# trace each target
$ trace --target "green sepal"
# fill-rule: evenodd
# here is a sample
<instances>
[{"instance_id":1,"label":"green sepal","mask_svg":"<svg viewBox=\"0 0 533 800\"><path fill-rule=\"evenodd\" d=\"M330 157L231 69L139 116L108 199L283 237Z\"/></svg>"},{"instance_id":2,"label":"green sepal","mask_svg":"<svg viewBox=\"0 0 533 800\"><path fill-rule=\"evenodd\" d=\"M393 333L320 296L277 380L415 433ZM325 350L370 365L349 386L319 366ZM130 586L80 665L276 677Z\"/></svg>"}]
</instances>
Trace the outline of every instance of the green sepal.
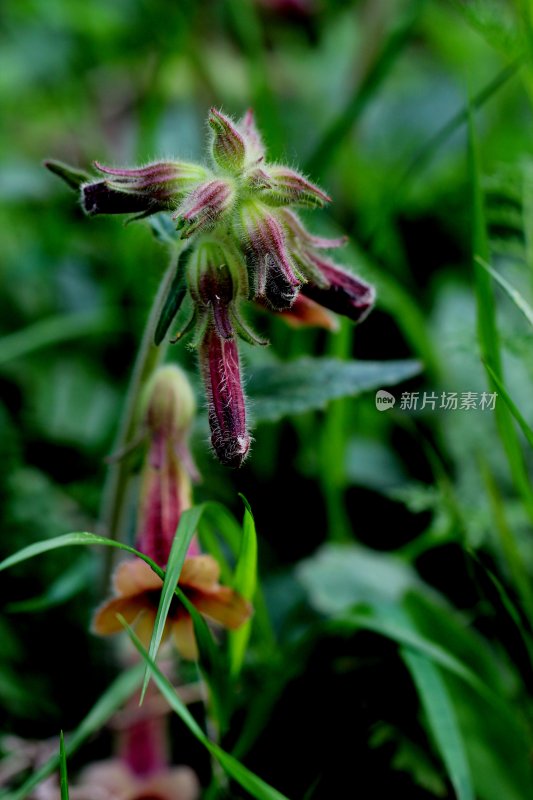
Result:
<instances>
[{"instance_id":1,"label":"green sepal","mask_svg":"<svg viewBox=\"0 0 533 800\"><path fill-rule=\"evenodd\" d=\"M156 346L159 346L163 340L172 322L179 310L187 292L187 283L185 271L182 266L180 267L180 258L176 267L176 272L164 302L163 307L156 326L154 336L154 342Z\"/></svg>"},{"instance_id":2,"label":"green sepal","mask_svg":"<svg viewBox=\"0 0 533 800\"><path fill-rule=\"evenodd\" d=\"M78 190L81 186L83 184L91 180L91 176L86 172L77 168L72 167L58 160L49 159L49 160L44 161L44 166L50 171L59 177L73 190Z\"/></svg>"}]
</instances>

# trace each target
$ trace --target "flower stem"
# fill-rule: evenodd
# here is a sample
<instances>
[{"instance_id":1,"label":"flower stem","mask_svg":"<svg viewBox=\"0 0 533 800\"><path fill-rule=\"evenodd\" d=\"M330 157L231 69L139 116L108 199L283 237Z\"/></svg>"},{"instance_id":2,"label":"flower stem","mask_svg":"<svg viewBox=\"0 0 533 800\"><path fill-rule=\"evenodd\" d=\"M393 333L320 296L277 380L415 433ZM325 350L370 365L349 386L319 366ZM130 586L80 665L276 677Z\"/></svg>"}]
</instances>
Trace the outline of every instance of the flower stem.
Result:
<instances>
[{"instance_id":1,"label":"flower stem","mask_svg":"<svg viewBox=\"0 0 533 800\"><path fill-rule=\"evenodd\" d=\"M163 343L157 347L154 343L154 333L170 286L175 273L177 253L173 253L171 262L163 276L149 314L134 366L119 428L113 451L118 454L118 459L109 465L106 481L104 488L100 518L100 526L104 535L112 539L118 539L121 530L128 485L131 474L130 466L131 446L138 437L139 417L139 402L146 383L164 356L167 344ZM109 573L111 563L109 558L105 572L106 583Z\"/></svg>"}]
</instances>

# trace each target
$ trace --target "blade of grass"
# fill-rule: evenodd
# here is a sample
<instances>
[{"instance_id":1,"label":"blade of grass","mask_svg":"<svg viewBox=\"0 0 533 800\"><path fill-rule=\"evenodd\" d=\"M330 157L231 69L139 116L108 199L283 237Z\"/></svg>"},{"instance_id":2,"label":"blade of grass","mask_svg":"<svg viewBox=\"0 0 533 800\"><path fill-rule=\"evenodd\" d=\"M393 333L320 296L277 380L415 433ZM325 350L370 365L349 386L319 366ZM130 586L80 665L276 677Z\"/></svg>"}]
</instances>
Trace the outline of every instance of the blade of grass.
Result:
<instances>
[{"instance_id":1,"label":"blade of grass","mask_svg":"<svg viewBox=\"0 0 533 800\"><path fill-rule=\"evenodd\" d=\"M457 796L458 800L474 800L474 794L469 767L463 741L451 699L438 669L429 659L405 647L400 650L403 659L413 678L422 706L425 711L429 727L437 746Z\"/></svg>"},{"instance_id":2,"label":"blade of grass","mask_svg":"<svg viewBox=\"0 0 533 800\"><path fill-rule=\"evenodd\" d=\"M134 645L146 664L151 673L155 683L172 708L199 742L214 756L228 775L257 800L288 800L285 796L266 783L220 747L209 739L179 697L172 685L159 669L157 665L151 658L132 629L123 618L121 620Z\"/></svg>"},{"instance_id":3,"label":"blade of grass","mask_svg":"<svg viewBox=\"0 0 533 800\"><path fill-rule=\"evenodd\" d=\"M357 86L355 91L344 109L326 131L305 166L306 172L316 177L320 177L323 173L326 166L333 160L339 147L371 100L374 98L376 91L389 74L398 57L403 51L410 40L419 17L420 10L425 0L414 0L400 23L393 29L361 83Z\"/></svg>"},{"instance_id":4,"label":"blade of grass","mask_svg":"<svg viewBox=\"0 0 533 800\"><path fill-rule=\"evenodd\" d=\"M95 312L78 312L67 314L55 315L34 323L23 329L0 338L0 365L29 355L44 348L83 337L117 330L117 320L120 316L114 314L108 308Z\"/></svg>"},{"instance_id":5,"label":"blade of grass","mask_svg":"<svg viewBox=\"0 0 533 800\"><path fill-rule=\"evenodd\" d=\"M251 602L254 598L257 582L257 538L254 518L249 504L244 495L239 494L245 506L240 554L237 562L233 584L234 588L247 600ZM252 619L248 620L235 631L231 631L229 640L230 666L232 677L238 676L242 667L251 631Z\"/></svg>"},{"instance_id":6,"label":"blade of grass","mask_svg":"<svg viewBox=\"0 0 533 800\"><path fill-rule=\"evenodd\" d=\"M67 771L67 765L63 732L61 729L60 734L60 748L59 752L60 766L60 782L61 800L69 800L68 776Z\"/></svg>"},{"instance_id":7,"label":"blade of grass","mask_svg":"<svg viewBox=\"0 0 533 800\"><path fill-rule=\"evenodd\" d=\"M474 673L456 658L439 645L423 636L406 623L399 625L397 616L390 614L384 609L380 609L379 615L376 615L354 611L334 621L328 623L328 627L339 632L349 632L359 628L368 630L383 635L400 645L404 645L429 658L436 664L446 669L469 685L490 703L496 705L508 714L509 710L495 692L488 686Z\"/></svg>"},{"instance_id":8,"label":"blade of grass","mask_svg":"<svg viewBox=\"0 0 533 800\"><path fill-rule=\"evenodd\" d=\"M481 167L472 109L470 109L468 120L469 168L472 197L473 231L472 247L478 328L478 338L482 359L486 369L490 386L495 387L488 367L503 382L501 351L496 319L495 305L490 275L481 263L489 263L489 246L483 196L481 186ZM522 499L529 517L533 522L533 492L520 444L508 407L496 404L495 410L497 426L515 486Z\"/></svg>"},{"instance_id":9,"label":"blade of grass","mask_svg":"<svg viewBox=\"0 0 533 800\"><path fill-rule=\"evenodd\" d=\"M133 668L121 673L98 700L78 727L67 739L65 750L66 756L72 756L88 738L99 730L110 718L132 695L141 684L144 668L142 664L136 664ZM33 789L42 781L51 775L60 766L60 758L59 753L54 755L34 773L16 790L0 794L3 800L25 800Z\"/></svg>"},{"instance_id":10,"label":"blade of grass","mask_svg":"<svg viewBox=\"0 0 533 800\"><path fill-rule=\"evenodd\" d=\"M171 602L175 593L179 578L188 549L205 507L201 505L185 510L181 516L171 549L165 573L164 581L149 648L150 659L155 661L163 635ZM146 669L140 700L141 705L149 682L149 670Z\"/></svg>"},{"instance_id":11,"label":"blade of grass","mask_svg":"<svg viewBox=\"0 0 533 800\"><path fill-rule=\"evenodd\" d=\"M519 292L507 281L492 268L483 258L476 256L476 259L482 268L483 267L505 291L510 298L520 310L530 324L533 326L533 310L531 307Z\"/></svg>"},{"instance_id":12,"label":"blade of grass","mask_svg":"<svg viewBox=\"0 0 533 800\"><path fill-rule=\"evenodd\" d=\"M195 636L199 654L198 665L210 690L214 708L214 713L219 731L223 735L227 729L233 698L230 685L227 661L215 641L212 633L206 621L180 588L176 587L176 595L192 618Z\"/></svg>"},{"instance_id":13,"label":"blade of grass","mask_svg":"<svg viewBox=\"0 0 533 800\"><path fill-rule=\"evenodd\" d=\"M394 186L388 189L387 194L379 205L379 222L375 223L365 239L364 244L368 245L374 238L383 221L389 219L400 198L402 192L406 186L431 160L441 147L458 130L468 122L469 106L465 105L454 114L418 149ZM479 109L516 75L526 60L521 56L499 71L496 76L472 96L470 104L471 109Z\"/></svg>"},{"instance_id":14,"label":"blade of grass","mask_svg":"<svg viewBox=\"0 0 533 800\"><path fill-rule=\"evenodd\" d=\"M486 363L485 367L508 408L511 413L519 425L523 432L525 437L530 445L533 446L533 430L529 425L508 393L503 384L492 368Z\"/></svg>"}]
</instances>

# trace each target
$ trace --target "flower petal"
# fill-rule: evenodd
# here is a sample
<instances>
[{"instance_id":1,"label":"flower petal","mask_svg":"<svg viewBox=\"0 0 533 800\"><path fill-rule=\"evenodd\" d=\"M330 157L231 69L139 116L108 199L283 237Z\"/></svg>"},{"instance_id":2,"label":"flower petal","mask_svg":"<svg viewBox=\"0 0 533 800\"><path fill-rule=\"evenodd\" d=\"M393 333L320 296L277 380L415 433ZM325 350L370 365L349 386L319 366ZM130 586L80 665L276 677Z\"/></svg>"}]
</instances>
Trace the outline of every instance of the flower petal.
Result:
<instances>
[{"instance_id":1,"label":"flower petal","mask_svg":"<svg viewBox=\"0 0 533 800\"><path fill-rule=\"evenodd\" d=\"M184 766L168 770L142 784L142 790L139 794L139 798L157 797L163 800L197 800L200 795L200 785L197 777L193 770ZM130 799L136 800L137 794Z\"/></svg>"},{"instance_id":2,"label":"flower petal","mask_svg":"<svg viewBox=\"0 0 533 800\"><path fill-rule=\"evenodd\" d=\"M141 595L137 597L123 597L115 598L105 603L96 610L92 622L92 629L97 635L105 636L114 634L123 631L123 627L120 621L117 617L118 614L122 615L128 624L134 623L137 618L147 607L147 598Z\"/></svg>"},{"instance_id":3,"label":"flower petal","mask_svg":"<svg viewBox=\"0 0 533 800\"><path fill-rule=\"evenodd\" d=\"M195 637L193 623L191 617L187 615L173 622L172 627L172 633L175 645L178 651L183 658L190 660L197 660L198 656L198 650Z\"/></svg>"},{"instance_id":4,"label":"flower petal","mask_svg":"<svg viewBox=\"0 0 533 800\"><path fill-rule=\"evenodd\" d=\"M179 581L181 588L189 587L207 590L213 589L216 585L220 576L220 566L214 558L208 555L196 555L185 559Z\"/></svg>"},{"instance_id":5,"label":"flower petal","mask_svg":"<svg viewBox=\"0 0 533 800\"><path fill-rule=\"evenodd\" d=\"M162 585L162 580L150 567L147 563L138 558L126 560L120 563L116 569L113 578L113 582L115 593L122 597L133 597L147 591L151 591L161 589Z\"/></svg>"},{"instance_id":6,"label":"flower petal","mask_svg":"<svg viewBox=\"0 0 533 800\"><path fill-rule=\"evenodd\" d=\"M219 586L216 590L211 592L199 591L190 594L190 599L201 613L228 628L235 629L248 619L252 612L252 607L245 599L231 588Z\"/></svg>"}]
</instances>

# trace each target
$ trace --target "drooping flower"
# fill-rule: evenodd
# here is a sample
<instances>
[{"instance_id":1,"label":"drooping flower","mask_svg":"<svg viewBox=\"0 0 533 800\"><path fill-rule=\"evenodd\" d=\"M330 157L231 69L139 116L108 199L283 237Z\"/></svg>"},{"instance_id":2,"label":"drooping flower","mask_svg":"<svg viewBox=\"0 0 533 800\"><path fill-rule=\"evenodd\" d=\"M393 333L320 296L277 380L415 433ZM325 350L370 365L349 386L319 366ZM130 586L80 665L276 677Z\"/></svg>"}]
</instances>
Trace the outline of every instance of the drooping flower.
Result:
<instances>
[{"instance_id":1,"label":"drooping flower","mask_svg":"<svg viewBox=\"0 0 533 800\"><path fill-rule=\"evenodd\" d=\"M102 176L94 182L78 171L52 161L46 165L72 187L81 186L82 205L89 214L134 213L137 218L169 210L182 242L180 262L155 334L156 345L162 341L187 295L194 311L175 340L194 329L191 346L198 348L208 403L212 448L225 465L240 467L249 451L250 437L247 429L245 401L240 374L237 337L255 344L263 343L246 324L241 308L244 301L252 301L276 313L286 312L289 319L310 323L312 318L326 326L328 317L309 305L310 301L359 323L367 315L375 300L374 288L345 268L324 257L321 251L344 246L347 238L327 239L309 234L294 209L298 207L319 208L330 202L329 195L292 167L270 163L251 109L237 123L217 109L211 109L208 119L209 133L209 166L177 161L157 162L138 169L120 169L96 165Z\"/></svg>"},{"instance_id":2,"label":"drooping flower","mask_svg":"<svg viewBox=\"0 0 533 800\"><path fill-rule=\"evenodd\" d=\"M166 566L182 512L190 507L192 498L191 473L194 467L187 445L187 437L194 413L194 396L184 373L174 364L157 369L147 388L142 404L142 414L149 441L141 478L141 497L139 505L135 547L162 567ZM118 614L134 627L144 645L149 646L162 588L162 580L144 561L134 558L120 562L113 576L113 597L96 610L93 620L93 630L103 637L123 631ZM251 606L234 590L219 584L220 567L212 556L201 554L197 538L193 537L179 577L179 587L198 611L209 619L228 628L237 628L251 615ZM182 603L173 598L164 633L165 640L171 636L181 655L188 659L197 658L197 651L192 620Z\"/></svg>"}]
</instances>

